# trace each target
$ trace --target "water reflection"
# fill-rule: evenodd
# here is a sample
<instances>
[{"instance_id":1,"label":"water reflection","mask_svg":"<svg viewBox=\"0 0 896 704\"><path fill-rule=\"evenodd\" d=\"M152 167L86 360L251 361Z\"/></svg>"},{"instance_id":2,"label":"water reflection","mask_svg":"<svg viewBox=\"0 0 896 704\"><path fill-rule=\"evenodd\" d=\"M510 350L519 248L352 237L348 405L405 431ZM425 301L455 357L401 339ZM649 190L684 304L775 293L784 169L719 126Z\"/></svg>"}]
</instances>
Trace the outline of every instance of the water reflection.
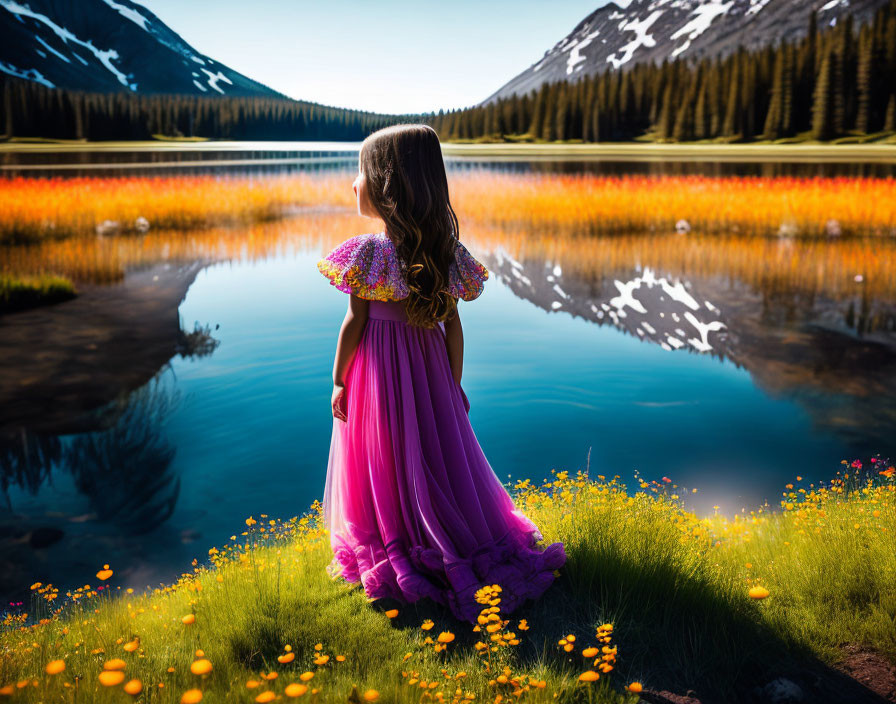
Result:
<instances>
[{"instance_id":1,"label":"water reflection","mask_svg":"<svg viewBox=\"0 0 896 704\"><path fill-rule=\"evenodd\" d=\"M178 338L175 344L176 352L182 357L200 358L210 356L221 342L213 337L210 324L202 325L195 320L193 331L188 332L180 328L178 330Z\"/></svg>"},{"instance_id":2,"label":"water reflection","mask_svg":"<svg viewBox=\"0 0 896 704\"><path fill-rule=\"evenodd\" d=\"M0 372L0 435L19 432L21 428L45 434L71 434L96 430L96 416L90 412L106 404L122 394L143 386L175 356L200 357L211 355L218 344L211 327L195 321L191 330L178 314L178 306L198 273L213 259L199 255L193 262L166 261L166 248L130 260L115 249L123 242L103 243L94 241L90 253L69 240L55 244L63 251L74 244L76 255L65 258L105 282L109 270L123 272L119 281L111 284L78 283L81 294L66 306L46 306L0 318L0 353L5 361ZM130 243L136 253L142 249L140 241ZM103 251L117 251L104 261ZM57 255L45 250L51 259Z\"/></svg>"},{"instance_id":3,"label":"water reflection","mask_svg":"<svg viewBox=\"0 0 896 704\"><path fill-rule=\"evenodd\" d=\"M345 143L260 143L251 145L235 143L231 146L171 144L161 144L149 149L138 149L125 145L100 146L96 145L70 149L25 149L0 151L0 173L11 175L72 177L108 174L117 176L177 173L183 175L230 172L237 171L247 173L285 173L297 171L345 170L356 169L359 144Z\"/></svg>"},{"instance_id":4,"label":"water reflection","mask_svg":"<svg viewBox=\"0 0 896 704\"><path fill-rule=\"evenodd\" d=\"M75 436L66 449L65 466L72 475L76 489L89 499L90 506L99 520L113 523L117 528L131 534L141 534L152 530L166 520L173 512L180 488L180 478L170 470L176 450L164 437L164 425L179 401L179 392L164 386L158 376L149 384L101 409L97 414L104 430Z\"/></svg>"},{"instance_id":5,"label":"water reflection","mask_svg":"<svg viewBox=\"0 0 896 704\"><path fill-rule=\"evenodd\" d=\"M516 294L546 311L564 313L601 325L610 325L626 334L655 345L668 352L682 351L732 361L737 367L747 369L758 386L775 398L789 398L803 406L820 432L833 433L860 453L889 442L896 422L896 300L873 300L865 287L846 299L842 288L780 291L778 286L767 287L771 276L754 289L723 271L700 273L677 270L662 276L649 265L636 264L583 271L578 257L546 259L542 256L518 260L500 246L485 256L486 265ZM644 261L666 269L660 249L654 256L646 255ZM753 266L768 265L758 259Z\"/></svg>"},{"instance_id":6,"label":"water reflection","mask_svg":"<svg viewBox=\"0 0 896 704\"><path fill-rule=\"evenodd\" d=\"M226 539L248 514L297 515L321 492L329 436L328 375L346 297L326 286L313 265L320 255L350 235L372 230L371 222L348 211L322 210L245 228L181 232L152 231L141 237L85 238L10 249L19 267L49 262L107 283L86 287L75 301L3 318L0 351L10 363L0 368L0 474L8 512L0 518L1 593L7 595L37 579L82 581L114 556L134 586L173 577L191 558ZM474 428L499 476L545 478L551 469L582 469L587 448L594 447L591 465L610 475L638 469L647 477L666 475L700 488L710 506L730 496L726 510L775 498L780 487L795 474L794 459L812 462L807 481L827 478L842 457L892 453L896 414L896 243L883 239L808 241L727 236L546 234L537 227L502 228L461 221L462 239L493 273L482 299L462 308L469 342L464 374Z\"/></svg>"},{"instance_id":7,"label":"water reflection","mask_svg":"<svg viewBox=\"0 0 896 704\"><path fill-rule=\"evenodd\" d=\"M183 175L248 173L260 175L326 171L356 171L360 143L336 142L306 143L210 143L161 143L150 148L138 149L125 145L54 148L8 150L0 152L0 173L10 175L70 177L108 175L118 176L176 174ZM696 175L718 177L746 176L765 177L785 176L802 178L865 177L887 178L896 176L896 160L882 156L876 161L838 155L835 147L824 160L818 154L777 156L772 152L758 148L754 156L743 152L731 156L716 151L711 157L699 152L678 158L646 148L643 155L558 154L534 156L521 151L517 154L480 156L455 153L455 145L445 144L444 161L448 171L487 170L517 173L571 174L584 173L614 176L633 175L674 176Z\"/></svg>"},{"instance_id":8,"label":"water reflection","mask_svg":"<svg viewBox=\"0 0 896 704\"><path fill-rule=\"evenodd\" d=\"M0 479L7 509L12 511L13 507L8 493L11 486L18 486L34 496L43 484L50 481L53 466L61 461L63 449L59 437L33 433L20 426L18 431L0 435Z\"/></svg>"},{"instance_id":9,"label":"water reflection","mask_svg":"<svg viewBox=\"0 0 896 704\"><path fill-rule=\"evenodd\" d=\"M93 541L97 550L155 530L173 515L180 491L180 477L172 465L177 450L165 434L168 420L179 404L181 393L160 373L144 386L130 393L123 392L114 401L90 412L91 419L83 421L98 430L71 436L50 435L21 428L0 433L0 480L8 513L0 518L0 593L22 599L30 576L37 573L60 575L76 575L93 553L73 554L72 546ZM45 565L47 549L55 549L52 570Z\"/></svg>"}]
</instances>

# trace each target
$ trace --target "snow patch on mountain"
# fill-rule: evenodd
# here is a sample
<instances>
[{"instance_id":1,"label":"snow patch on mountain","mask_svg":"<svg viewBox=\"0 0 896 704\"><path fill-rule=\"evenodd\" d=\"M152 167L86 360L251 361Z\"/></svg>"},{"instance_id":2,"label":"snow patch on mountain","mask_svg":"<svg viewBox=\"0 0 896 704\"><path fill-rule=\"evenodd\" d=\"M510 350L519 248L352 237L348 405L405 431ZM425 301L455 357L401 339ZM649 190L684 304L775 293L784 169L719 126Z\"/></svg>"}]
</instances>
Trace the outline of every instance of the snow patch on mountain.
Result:
<instances>
[{"instance_id":1,"label":"snow patch on mountain","mask_svg":"<svg viewBox=\"0 0 896 704\"><path fill-rule=\"evenodd\" d=\"M746 11L745 15L749 15L757 13L760 11L768 4L769 0L751 0L751 4L750 8Z\"/></svg>"},{"instance_id":2,"label":"snow patch on mountain","mask_svg":"<svg viewBox=\"0 0 896 704\"><path fill-rule=\"evenodd\" d=\"M36 36L37 41L41 43L46 49L55 55L59 58L67 63L71 63L70 59L52 47L42 38L38 36Z\"/></svg>"},{"instance_id":3,"label":"snow patch on mountain","mask_svg":"<svg viewBox=\"0 0 896 704\"><path fill-rule=\"evenodd\" d=\"M34 81L43 85L49 88L55 88L55 85L44 77L38 70L33 68L29 69L21 69L11 64L0 61L0 71L18 78L22 78Z\"/></svg>"},{"instance_id":4,"label":"snow patch on mountain","mask_svg":"<svg viewBox=\"0 0 896 704\"><path fill-rule=\"evenodd\" d=\"M567 74L571 74L575 68L581 68L578 64L585 61L586 57L580 51L590 44L595 37L599 35L599 30L596 30L588 34L581 40L577 42L571 47L569 57L567 63Z\"/></svg>"},{"instance_id":5,"label":"snow patch on mountain","mask_svg":"<svg viewBox=\"0 0 896 704\"><path fill-rule=\"evenodd\" d=\"M663 14L663 10L655 10L651 15L644 20L635 19L630 21L621 22L619 26L619 31L633 31L636 35L634 39L620 48L621 57L616 59L616 52L607 57L606 61L612 63L615 69L629 61L636 50L640 47L652 47L656 45L656 41L647 31L654 22Z\"/></svg>"},{"instance_id":6,"label":"snow patch on mountain","mask_svg":"<svg viewBox=\"0 0 896 704\"><path fill-rule=\"evenodd\" d=\"M48 27L67 44L71 42L80 45L92 52L104 67L116 76L119 82L131 90L136 90L136 84L129 83L127 77L117 67L112 64L112 60L120 58L118 52L113 49L102 50L94 46L91 40L82 40L66 28L62 27L45 15L32 11L27 5L23 5L13 0L0 0L0 6L19 17L23 16L32 18L44 24Z\"/></svg>"},{"instance_id":7,"label":"snow patch on mountain","mask_svg":"<svg viewBox=\"0 0 896 704\"><path fill-rule=\"evenodd\" d=\"M218 81L223 81L232 85L232 81L220 71L213 73L205 68L200 69L208 75L208 85L213 89L224 95L224 91L218 86Z\"/></svg>"},{"instance_id":8,"label":"snow patch on mountain","mask_svg":"<svg viewBox=\"0 0 896 704\"><path fill-rule=\"evenodd\" d=\"M711 2L700 5L694 10L694 18L670 35L670 39L676 39L684 34L688 33L686 41L670 53L672 58L689 47L691 41L704 32L712 23L717 16L725 14L734 4L735 0L731 0L727 3L717 2Z\"/></svg>"},{"instance_id":9,"label":"snow patch on mountain","mask_svg":"<svg viewBox=\"0 0 896 704\"><path fill-rule=\"evenodd\" d=\"M149 20L134 9L118 3L113 0L103 0L106 4L117 11L123 16L136 24L146 31L149 31L147 25Z\"/></svg>"}]
</instances>

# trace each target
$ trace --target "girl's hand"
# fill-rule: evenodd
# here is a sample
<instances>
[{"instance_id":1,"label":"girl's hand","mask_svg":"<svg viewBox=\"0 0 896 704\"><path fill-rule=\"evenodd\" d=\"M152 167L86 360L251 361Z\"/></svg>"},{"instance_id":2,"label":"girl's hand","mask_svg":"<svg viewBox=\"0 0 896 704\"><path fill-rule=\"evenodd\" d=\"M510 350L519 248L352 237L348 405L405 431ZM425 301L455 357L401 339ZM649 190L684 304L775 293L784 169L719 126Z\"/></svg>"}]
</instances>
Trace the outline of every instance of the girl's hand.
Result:
<instances>
[{"instance_id":1,"label":"girl's hand","mask_svg":"<svg viewBox=\"0 0 896 704\"><path fill-rule=\"evenodd\" d=\"M345 390L343 385L334 384L331 400L331 405L333 416L347 423L347 418L345 410L344 397Z\"/></svg>"}]
</instances>

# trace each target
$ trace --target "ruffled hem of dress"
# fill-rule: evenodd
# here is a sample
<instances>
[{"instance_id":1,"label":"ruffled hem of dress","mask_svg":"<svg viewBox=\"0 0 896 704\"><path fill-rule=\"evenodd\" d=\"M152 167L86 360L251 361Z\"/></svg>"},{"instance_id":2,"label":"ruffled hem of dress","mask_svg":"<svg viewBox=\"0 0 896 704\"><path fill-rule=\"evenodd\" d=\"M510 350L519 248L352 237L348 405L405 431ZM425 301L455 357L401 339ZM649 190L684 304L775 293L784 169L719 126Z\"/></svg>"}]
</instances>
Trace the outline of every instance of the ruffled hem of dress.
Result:
<instances>
[{"instance_id":1,"label":"ruffled hem of dress","mask_svg":"<svg viewBox=\"0 0 896 704\"><path fill-rule=\"evenodd\" d=\"M334 557L326 569L331 578L343 577L347 582L361 582L368 599L390 598L406 603L413 603L426 596L446 607L460 620L475 623L484 606L475 601L475 593L483 586L497 584L501 586L501 613L506 615L516 610L528 599L537 599L549 588L555 579L554 571L567 562L563 543L554 543L541 550L534 548L541 534L535 530L526 532L508 532L502 538L482 546L469 558L447 562L437 549L414 545L407 549L396 541L379 553L389 555L372 567L362 572L355 552L340 537L334 540Z\"/></svg>"}]
</instances>

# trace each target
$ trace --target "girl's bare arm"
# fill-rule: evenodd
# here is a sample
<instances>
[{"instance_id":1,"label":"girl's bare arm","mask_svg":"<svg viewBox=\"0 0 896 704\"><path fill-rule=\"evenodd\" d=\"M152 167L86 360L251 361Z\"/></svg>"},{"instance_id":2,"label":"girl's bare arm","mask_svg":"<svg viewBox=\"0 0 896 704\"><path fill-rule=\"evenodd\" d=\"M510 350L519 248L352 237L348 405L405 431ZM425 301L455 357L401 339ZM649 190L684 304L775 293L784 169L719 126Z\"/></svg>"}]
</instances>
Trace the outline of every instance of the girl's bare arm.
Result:
<instances>
[{"instance_id":1,"label":"girl's bare arm","mask_svg":"<svg viewBox=\"0 0 896 704\"><path fill-rule=\"evenodd\" d=\"M339 332L333 370L333 380L335 386L344 386L345 376L359 343L368 318L369 306L369 301L351 294L349 302L349 306Z\"/></svg>"},{"instance_id":2,"label":"girl's bare arm","mask_svg":"<svg viewBox=\"0 0 896 704\"><path fill-rule=\"evenodd\" d=\"M451 371L454 378L457 384L461 383L463 360L463 348L464 344L463 331L459 315L459 311L456 311L453 317L445 321L446 344Z\"/></svg>"}]
</instances>

